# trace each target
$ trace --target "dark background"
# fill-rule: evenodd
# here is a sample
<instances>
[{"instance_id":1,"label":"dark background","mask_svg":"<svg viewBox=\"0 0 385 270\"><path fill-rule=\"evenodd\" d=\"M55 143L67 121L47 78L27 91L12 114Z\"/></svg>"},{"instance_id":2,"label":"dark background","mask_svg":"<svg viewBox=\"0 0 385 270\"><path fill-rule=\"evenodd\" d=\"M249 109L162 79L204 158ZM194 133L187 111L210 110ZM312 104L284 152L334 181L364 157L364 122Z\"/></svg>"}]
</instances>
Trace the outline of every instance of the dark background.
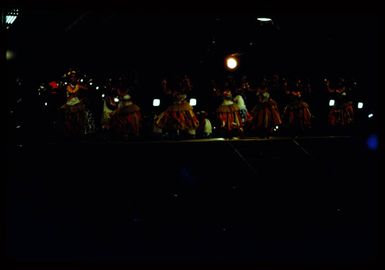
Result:
<instances>
[{"instance_id":1,"label":"dark background","mask_svg":"<svg viewBox=\"0 0 385 270\"><path fill-rule=\"evenodd\" d=\"M15 53L15 57L9 64L10 70L15 70L18 76L42 81L54 79L62 75L68 67L73 66L92 75L102 77L118 72L129 74L139 80L141 89L138 95L152 94L159 90L159 82L164 75L178 75L186 72L192 75L197 91L207 91L207 82L209 78L222 79L226 72L223 67L224 57L231 53L241 53L241 64L237 74L248 74L251 78L267 74L277 73L284 76L305 77L320 79L326 76L335 76L354 77L362 84L370 99L375 99L378 85L380 19L376 14L365 11L345 12L304 12L286 13L269 10L264 10L257 12L231 12L221 10L217 12L198 12L194 10L189 12L145 10L133 10L129 8L67 8L38 9L28 8L20 11L20 15L6 35L7 47ZM255 19L259 16L273 18L273 24L260 22Z\"/></svg>"},{"instance_id":2,"label":"dark background","mask_svg":"<svg viewBox=\"0 0 385 270\"><path fill-rule=\"evenodd\" d=\"M75 262L184 263L199 262L267 265L293 263L367 265L379 261L379 155L367 147L367 136L375 130L364 131L361 137L285 139L281 140L195 143L182 142L104 143L47 143L41 133L43 123L39 119L43 111L34 91L40 83L59 78L71 65L98 78L117 72L127 72L139 81L135 94L141 102L149 102L160 91L159 82L164 74L173 75L189 72L192 76L196 91L205 96L210 78L221 79L228 74L222 66L225 54L241 52L241 66L236 75L246 74L259 76L275 72L292 77L310 77L316 81L324 77L352 76L357 78L364 97L376 108L379 94L380 19L374 9L314 8L302 10L288 4L289 8L250 10L246 7L200 9L197 5L187 11L181 5L175 10L166 8L136 9L126 5L110 8L90 7L27 7L23 9L11 29L4 34L7 48L15 52L15 58L6 62L9 107L16 112L8 118L11 128L7 150L6 213L6 255L9 262L18 265L40 262ZM261 25L256 20L257 16L272 17L274 25ZM15 126L20 119L29 122L28 127L15 131ZM15 87L15 78L23 78L23 87Z\"/></svg>"}]
</instances>

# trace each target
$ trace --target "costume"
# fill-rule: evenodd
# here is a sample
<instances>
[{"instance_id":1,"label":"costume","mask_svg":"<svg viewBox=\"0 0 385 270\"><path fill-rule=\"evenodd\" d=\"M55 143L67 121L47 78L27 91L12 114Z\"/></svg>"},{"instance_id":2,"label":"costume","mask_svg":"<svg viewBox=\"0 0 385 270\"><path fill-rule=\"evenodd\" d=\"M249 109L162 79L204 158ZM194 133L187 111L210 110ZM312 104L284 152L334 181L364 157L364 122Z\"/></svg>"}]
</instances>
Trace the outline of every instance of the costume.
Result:
<instances>
[{"instance_id":1,"label":"costume","mask_svg":"<svg viewBox=\"0 0 385 270\"><path fill-rule=\"evenodd\" d=\"M335 127L337 126L344 127L348 126L352 124L354 120L354 114L353 103L350 99L344 86L340 85L338 88L334 89L329 88L329 92L331 97L335 101L333 106L331 106L328 116L328 125Z\"/></svg>"},{"instance_id":2,"label":"costume","mask_svg":"<svg viewBox=\"0 0 385 270\"><path fill-rule=\"evenodd\" d=\"M93 120L92 114L86 107L80 94L81 90L87 88L81 84L77 80L76 73L75 71L71 71L66 74L69 79L66 88L67 99L65 104L61 108L64 113L64 131L65 135L70 136L79 136L89 134L95 131L94 118Z\"/></svg>"},{"instance_id":3,"label":"costume","mask_svg":"<svg viewBox=\"0 0 385 270\"><path fill-rule=\"evenodd\" d=\"M170 86L166 78L162 82L163 93L171 98L172 102L164 111L155 117L154 126L154 130L161 130L164 136L171 138L178 138L183 137L191 138L195 137L199 122L194 112L192 107L187 100L187 93L192 91L192 84L188 76L186 75L180 79L178 84Z\"/></svg>"},{"instance_id":4,"label":"costume","mask_svg":"<svg viewBox=\"0 0 385 270\"><path fill-rule=\"evenodd\" d=\"M123 99L121 107L116 110L116 111L112 113L110 122L112 131L120 137L128 138L129 137L138 137L140 134L142 117L140 109L137 105L133 103L131 98L128 94L124 96L123 95Z\"/></svg>"},{"instance_id":5,"label":"costume","mask_svg":"<svg viewBox=\"0 0 385 270\"><path fill-rule=\"evenodd\" d=\"M155 119L155 126L160 129L164 132L170 132L175 134L186 133L191 135L195 135L195 132L199 125L199 122L195 114L191 105L186 101L187 95L179 93L175 95L175 99L173 104L171 105L164 111Z\"/></svg>"},{"instance_id":6,"label":"costume","mask_svg":"<svg viewBox=\"0 0 385 270\"><path fill-rule=\"evenodd\" d=\"M301 91L296 90L289 92L289 98L290 102L285 108L283 113L285 126L292 131L303 131L311 127L311 120L312 116L308 104L302 99L302 95Z\"/></svg>"},{"instance_id":7,"label":"costume","mask_svg":"<svg viewBox=\"0 0 385 270\"><path fill-rule=\"evenodd\" d=\"M219 122L219 126L220 132L222 132L224 136L230 136L236 133L241 133L243 130L243 124L240 109L237 104L233 103L231 91L225 90L223 93L223 101L221 105L217 109L217 117Z\"/></svg>"},{"instance_id":8,"label":"costume","mask_svg":"<svg viewBox=\"0 0 385 270\"><path fill-rule=\"evenodd\" d=\"M271 98L269 93L266 87L258 88L257 95L258 101L254 108L253 108L251 113L253 117L252 122L251 130L256 132L262 135L270 135L274 126L278 125L282 125L282 121L278 110L277 103Z\"/></svg>"}]
</instances>

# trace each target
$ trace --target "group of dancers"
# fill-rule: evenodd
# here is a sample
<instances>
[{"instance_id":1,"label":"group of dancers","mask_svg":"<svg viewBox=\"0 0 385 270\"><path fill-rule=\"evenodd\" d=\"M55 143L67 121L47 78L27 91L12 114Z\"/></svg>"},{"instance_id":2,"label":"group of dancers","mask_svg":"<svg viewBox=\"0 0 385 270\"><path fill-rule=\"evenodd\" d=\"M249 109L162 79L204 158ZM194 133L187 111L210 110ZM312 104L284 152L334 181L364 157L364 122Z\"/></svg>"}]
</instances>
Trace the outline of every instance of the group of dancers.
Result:
<instances>
[{"instance_id":1,"label":"group of dancers","mask_svg":"<svg viewBox=\"0 0 385 270\"><path fill-rule=\"evenodd\" d=\"M145 127L150 126L152 135L170 139L181 138L201 138L213 136L226 137L240 137L249 135L263 137L269 137L279 129L285 129L295 134L304 133L312 127L313 116L309 105L303 97L311 90L300 79L290 86L285 79L278 80L281 96L277 95L279 101L287 103L279 109L278 103L272 96L277 93L277 86L267 79L260 80L256 87L252 87L244 75L238 84L233 78L226 79L221 86L213 83L210 94L212 99L211 108L196 111L188 100L193 90L193 85L190 77L186 75L174 80L165 78L161 82L161 87L163 94L169 102L164 109L148 116L142 114L141 108L134 102L133 92L123 80L110 81L105 90L101 101L93 99L88 84L82 82L78 73L74 70L69 70L64 76L63 82L54 86L64 93L63 104L57 107L62 120L59 125L64 135L68 137L79 137L98 132L117 138L127 139L142 138L145 132ZM324 80L324 90L334 97L334 102L330 107L327 123L331 126L347 126L353 123L354 119L353 104L347 93L346 85L343 80L339 80L337 84L331 85L329 80ZM100 106L95 106L95 102L100 102Z\"/></svg>"}]
</instances>

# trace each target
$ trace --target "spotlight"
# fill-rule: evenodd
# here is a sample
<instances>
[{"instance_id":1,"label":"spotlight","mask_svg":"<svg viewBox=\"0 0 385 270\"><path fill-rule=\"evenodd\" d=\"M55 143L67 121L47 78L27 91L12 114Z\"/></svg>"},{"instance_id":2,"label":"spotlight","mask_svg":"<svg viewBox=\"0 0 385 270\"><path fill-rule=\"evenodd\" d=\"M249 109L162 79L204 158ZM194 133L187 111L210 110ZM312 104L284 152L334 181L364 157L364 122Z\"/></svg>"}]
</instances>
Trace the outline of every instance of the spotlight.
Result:
<instances>
[{"instance_id":1,"label":"spotlight","mask_svg":"<svg viewBox=\"0 0 385 270\"><path fill-rule=\"evenodd\" d=\"M80 78L80 82L83 82L85 80L81 79Z\"/></svg>"},{"instance_id":2,"label":"spotlight","mask_svg":"<svg viewBox=\"0 0 385 270\"><path fill-rule=\"evenodd\" d=\"M372 118L373 116L373 114L371 112L368 116L368 118Z\"/></svg>"},{"instance_id":3,"label":"spotlight","mask_svg":"<svg viewBox=\"0 0 385 270\"><path fill-rule=\"evenodd\" d=\"M99 90L99 86L95 86L97 87L94 89Z\"/></svg>"},{"instance_id":4,"label":"spotlight","mask_svg":"<svg viewBox=\"0 0 385 270\"><path fill-rule=\"evenodd\" d=\"M189 102L191 106L196 106L197 102L198 101L194 98L191 98Z\"/></svg>"},{"instance_id":5,"label":"spotlight","mask_svg":"<svg viewBox=\"0 0 385 270\"><path fill-rule=\"evenodd\" d=\"M329 106L334 106L335 104L335 100L331 99L330 101L329 99Z\"/></svg>"},{"instance_id":6,"label":"spotlight","mask_svg":"<svg viewBox=\"0 0 385 270\"><path fill-rule=\"evenodd\" d=\"M43 104L46 106L48 106L48 103L46 102Z\"/></svg>"},{"instance_id":7,"label":"spotlight","mask_svg":"<svg viewBox=\"0 0 385 270\"><path fill-rule=\"evenodd\" d=\"M8 26L9 25L13 24L16 19L18 15L18 9L13 9L9 11L8 11L5 16L5 22Z\"/></svg>"},{"instance_id":8,"label":"spotlight","mask_svg":"<svg viewBox=\"0 0 385 270\"><path fill-rule=\"evenodd\" d=\"M160 99L153 99L153 106L156 107L160 106Z\"/></svg>"},{"instance_id":9,"label":"spotlight","mask_svg":"<svg viewBox=\"0 0 385 270\"><path fill-rule=\"evenodd\" d=\"M119 98L115 97L114 100L116 103L119 102Z\"/></svg>"},{"instance_id":10,"label":"spotlight","mask_svg":"<svg viewBox=\"0 0 385 270\"><path fill-rule=\"evenodd\" d=\"M103 99L105 96L105 94L100 95L102 96Z\"/></svg>"},{"instance_id":11,"label":"spotlight","mask_svg":"<svg viewBox=\"0 0 385 270\"><path fill-rule=\"evenodd\" d=\"M226 65L226 68L230 70L235 70L238 66L238 62L237 58L234 57L234 56L231 56L227 57L225 61Z\"/></svg>"},{"instance_id":12,"label":"spotlight","mask_svg":"<svg viewBox=\"0 0 385 270\"><path fill-rule=\"evenodd\" d=\"M15 55L13 51L7 50L6 51L6 60L12 60L13 59Z\"/></svg>"},{"instance_id":13,"label":"spotlight","mask_svg":"<svg viewBox=\"0 0 385 270\"><path fill-rule=\"evenodd\" d=\"M362 103L364 102L358 102L357 107L358 109L362 109L364 104Z\"/></svg>"},{"instance_id":14,"label":"spotlight","mask_svg":"<svg viewBox=\"0 0 385 270\"><path fill-rule=\"evenodd\" d=\"M88 84L91 86L94 84L91 82Z\"/></svg>"},{"instance_id":15,"label":"spotlight","mask_svg":"<svg viewBox=\"0 0 385 270\"><path fill-rule=\"evenodd\" d=\"M260 17L258 18L257 19L257 20L263 22L268 22L273 20L270 18L264 17Z\"/></svg>"}]
</instances>

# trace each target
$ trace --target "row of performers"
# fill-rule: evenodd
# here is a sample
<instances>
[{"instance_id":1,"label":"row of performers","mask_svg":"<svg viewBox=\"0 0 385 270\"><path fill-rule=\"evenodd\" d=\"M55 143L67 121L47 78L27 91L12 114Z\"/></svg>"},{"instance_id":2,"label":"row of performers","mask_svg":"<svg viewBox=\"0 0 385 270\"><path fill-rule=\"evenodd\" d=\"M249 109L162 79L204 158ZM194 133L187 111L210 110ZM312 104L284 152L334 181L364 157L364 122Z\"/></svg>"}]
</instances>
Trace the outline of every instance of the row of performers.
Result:
<instances>
[{"instance_id":1,"label":"row of performers","mask_svg":"<svg viewBox=\"0 0 385 270\"><path fill-rule=\"evenodd\" d=\"M272 99L266 86L257 89L257 103L252 110L248 111L241 93L236 93L234 97L229 89L225 90L221 93L222 102L216 110L215 121L219 137L241 136L248 132L265 137L270 136L275 128L283 124L292 130L301 132L311 127L312 116L308 104L302 99L300 91L291 91L291 101L285 108L281 118L276 101ZM182 136L191 138L212 135L212 126L207 113L195 113L192 107L187 100L187 91L182 86L181 91L172 91L173 102L167 109L155 116L153 123L153 132L167 134L171 137L178 137ZM122 100L117 104L111 96L105 98L103 102L102 129L110 132L119 137L140 137L143 125L143 118L139 106L135 104L128 92L122 91L120 95ZM71 76L67 88L67 101L62 107L64 114L64 131L67 136L79 136L93 132L95 128L92 115L79 95L83 86L77 82L75 76ZM329 114L329 125L347 125L353 121L353 108L351 102L346 102L341 105L332 107Z\"/></svg>"}]
</instances>

